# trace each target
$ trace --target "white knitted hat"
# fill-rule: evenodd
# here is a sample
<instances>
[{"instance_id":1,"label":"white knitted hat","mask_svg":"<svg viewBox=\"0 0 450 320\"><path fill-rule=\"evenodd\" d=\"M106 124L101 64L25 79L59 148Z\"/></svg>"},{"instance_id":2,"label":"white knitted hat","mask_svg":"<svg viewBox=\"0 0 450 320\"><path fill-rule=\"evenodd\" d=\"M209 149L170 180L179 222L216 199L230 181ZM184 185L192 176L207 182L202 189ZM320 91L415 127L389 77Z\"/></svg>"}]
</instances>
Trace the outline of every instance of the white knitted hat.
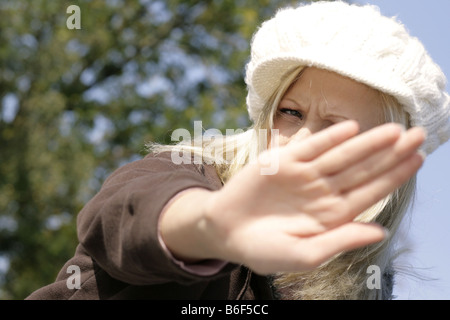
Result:
<instances>
[{"instance_id":1,"label":"white knitted hat","mask_svg":"<svg viewBox=\"0 0 450 320\"><path fill-rule=\"evenodd\" d=\"M421 149L428 155L450 138L450 96L445 92L446 78L442 71L432 60L418 39L409 35L402 24L395 19L382 16L377 7L369 5L364 6L352 5L338 1L334 2L317 2L295 8L282 9L271 19L263 23L253 37L251 47L251 58L246 67L246 82L248 89L247 104L250 117L253 121L257 119L264 105L277 88L281 80L286 73L300 66L313 66L333 71L375 88L396 98L410 115L412 126L423 126L428 131L427 139Z\"/></svg>"}]
</instances>

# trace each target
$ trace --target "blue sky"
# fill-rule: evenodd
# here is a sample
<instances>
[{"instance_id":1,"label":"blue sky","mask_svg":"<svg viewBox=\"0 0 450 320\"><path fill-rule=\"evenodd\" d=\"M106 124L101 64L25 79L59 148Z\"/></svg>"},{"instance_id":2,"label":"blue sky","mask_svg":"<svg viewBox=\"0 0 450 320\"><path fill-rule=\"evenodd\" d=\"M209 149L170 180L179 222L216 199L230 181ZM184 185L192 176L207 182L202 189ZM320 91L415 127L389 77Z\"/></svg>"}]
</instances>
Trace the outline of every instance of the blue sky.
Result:
<instances>
[{"instance_id":1,"label":"blue sky","mask_svg":"<svg viewBox=\"0 0 450 320\"><path fill-rule=\"evenodd\" d=\"M413 266L420 275L433 279L423 280L410 275L398 275L394 293L398 299L450 299L450 163L450 141L429 156L418 174L418 192L415 205L409 214L411 218L402 225L405 235L403 243L409 247L411 251L399 259L399 264ZM369 3L378 6L383 14L389 16L396 16L406 26L410 33L420 39L433 59L441 67L450 82L450 20L448 16L450 9L450 0L354 0L353 2L363 4ZM449 92L450 85L447 83L447 92Z\"/></svg>"}]
</instances>

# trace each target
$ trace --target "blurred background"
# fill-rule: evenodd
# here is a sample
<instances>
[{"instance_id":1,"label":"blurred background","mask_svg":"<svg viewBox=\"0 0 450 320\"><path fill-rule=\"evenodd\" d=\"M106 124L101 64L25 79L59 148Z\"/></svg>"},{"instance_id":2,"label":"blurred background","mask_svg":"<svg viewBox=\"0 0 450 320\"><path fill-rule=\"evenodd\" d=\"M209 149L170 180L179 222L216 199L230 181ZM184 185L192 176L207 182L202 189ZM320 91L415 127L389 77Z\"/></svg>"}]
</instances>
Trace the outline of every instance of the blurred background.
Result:
<instances>
[{"instance_id":1,"label":"blurred background","mask_svg":"<svg viewBox=\"0 0 450 320\"><path fill-rule=\"evenodd\" d=\"M245 103L246 89L243 80L244 68L249 56L249 41L257 26L273 14L277 7L296 4L300 1L276 0L245 1L241 0L189 1L173 0L81 0L77 1L27 0L0 0L0 299L23 299L33 291L53 281L63 264L73 255L76 245L76 215L84 205L99 189L105 178L118 167L145 155L145 143L151 141L170 143L170 133L177 128L193 129L193 121L202 120L204 128L235 129L249 126ZM432 211L441 209L425 207L429 217L421 221L438 221L438 227L430 223L423 229L414 229L422 240L433 233L437 240L428 243L428 264L417 263L423 271L438 265L437 275L444 277L450 263L445 231L448 225L437 219ZM396 290L399 298L450 298L449 285L415 295L417 281L403 275ZM442 181L442 173L428 169L426 185L434 187L424 190L432 203L443 201L450 179L435 193L436 181ZM65 22L72 15L65 10L74 3L81 8L81 29L68 30ZM410 11L412 1L402 1L402 6L384 14L393 15ZM434 167L448 163L450 153L438 154L432 158ZM404 262L415 266L418 252L425 252L423 247ZM405 242L413 245L418 238L405 231ZM436 49L450 45L444 36ZM424 7L434 2L421 0ZM357 1L374 3L378 1Z\"/></svg>"}]
</instances>

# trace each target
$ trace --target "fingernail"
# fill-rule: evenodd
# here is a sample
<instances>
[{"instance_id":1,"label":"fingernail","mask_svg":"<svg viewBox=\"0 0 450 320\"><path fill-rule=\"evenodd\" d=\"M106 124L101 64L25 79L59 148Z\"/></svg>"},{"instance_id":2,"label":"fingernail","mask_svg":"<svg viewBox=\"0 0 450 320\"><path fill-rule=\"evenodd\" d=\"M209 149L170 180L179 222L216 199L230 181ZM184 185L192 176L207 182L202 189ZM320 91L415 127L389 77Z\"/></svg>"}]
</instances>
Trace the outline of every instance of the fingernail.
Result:
<instances>
[{"instance_id":1,"label":"fingernail","mask_svg":"<svg viewBox=\"0 0 450 320\"><path fill-rule=\"evenodd\" d=\"M422 158L424 162L425 160L427 156L427 155L423 150L419 149L417 153L422 157Z\"/></svg>"},{"instance_id":2,"label":"fingernail","mask_svg":"<svg viewBox=\"0 0 450 320\"><path fill-rule=\"evenodd\" d=\"M416 132L418 128L419 129L422 131L424 138L424 140L426 140L428 133L426 128L421 126L416 126L418 127L413 127L410 129L416 129Z\"/></svg>"},{"instance_id":3,"label":"fingernail","mask_svg":"<svg viewBox=\"0 0 450 320\"><path fill-rule=\"evenodd\" d=\"M424 135L424 139L426 140L428 135L427 129L425 127L421 127L423 131Z\"/></svg>"}]
</instances>

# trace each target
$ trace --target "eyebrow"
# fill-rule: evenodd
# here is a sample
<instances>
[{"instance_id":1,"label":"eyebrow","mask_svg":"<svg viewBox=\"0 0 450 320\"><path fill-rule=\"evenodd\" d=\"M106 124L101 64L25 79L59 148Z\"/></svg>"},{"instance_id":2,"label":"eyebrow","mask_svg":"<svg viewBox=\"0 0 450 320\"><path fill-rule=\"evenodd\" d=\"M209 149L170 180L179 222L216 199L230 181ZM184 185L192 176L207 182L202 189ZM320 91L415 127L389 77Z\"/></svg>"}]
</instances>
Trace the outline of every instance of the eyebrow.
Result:
<instances>
[{"instance_id":1,"label":"eyebrow","mask_svg":"<svg viewBox=\"0 0 450 320\"><path fill-rule=\"evenodd\" d=\"M332 112L324 112L326 113L322 116L325 118L339 118L347 120L349 120L349 118L342 115L339 115ZM329 103L324 93L322 87L321 90L321 94L326 104L327 108L327 111L329 108ZM319 114L321 112L320 108L319 110Z\"/></svg>"},{"instance_id":2,"label":"eyebrow","mask_svg":"<svg viewBox=\"0 0 450 320\"><path fill-rule=\"evenodd\" d=\"M349 120L351 119L343 115L340 115L332 113L326 113L322 116L325 118L337 118L345 120Z\"/></svg>"}]
</instances>

